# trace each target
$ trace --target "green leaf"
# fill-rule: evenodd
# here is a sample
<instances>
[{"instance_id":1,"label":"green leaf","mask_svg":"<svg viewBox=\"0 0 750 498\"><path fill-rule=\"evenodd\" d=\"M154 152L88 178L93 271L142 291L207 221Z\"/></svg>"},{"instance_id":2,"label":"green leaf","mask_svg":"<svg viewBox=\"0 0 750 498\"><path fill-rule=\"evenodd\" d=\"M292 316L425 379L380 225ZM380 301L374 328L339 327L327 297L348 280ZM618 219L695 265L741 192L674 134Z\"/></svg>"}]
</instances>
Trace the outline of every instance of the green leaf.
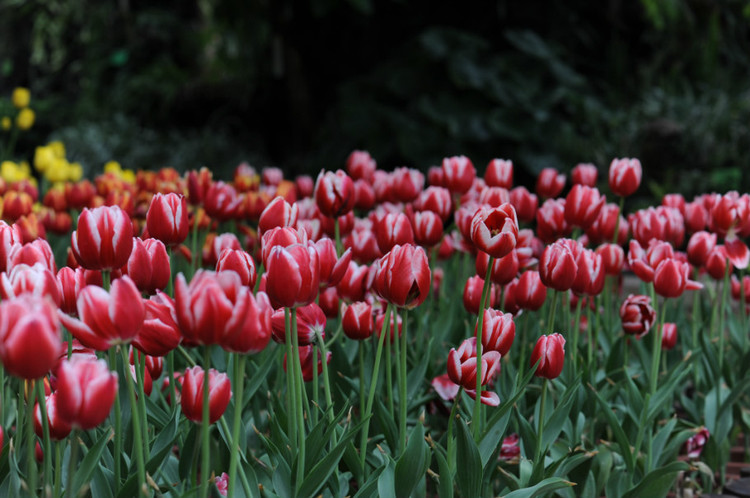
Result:
<instances>
[{"instance_id":1,"label":"green leaf","mask_svg":"<svg viewBox=\"0 0 750 498\"><path fill-rule=\"evenodd\" d=\"M396 496L399 498L408 498L420 480L424 479L426 468L429 464L427 460L425 452L424 429L420 422L411 432L407 446L403 454L399 458L396 464L394 476L396 489Z\"/></svg>"},{"instance_id":2,"label":"green leaf","mask_svg":"<svg viewBox=\"0 0 750 498\"><path fill-rule=\"evenodd\" d=\"M562 429L564 423L567 419L575 399L574 395L576 394L580 386L580 379L582 374L579 375L566 390L562 397L558 403L549 419L545 421L542 438L542 449L547 448L559 435Z\"/></svg>"},{"instance_id":3,"label":"green leaf","mask_svg":"<svg viewBox=\"0 0 750 498\"><path fill-rule=\"evenodd\" d=\"M558 477L552 477L543 480L534 486L517 490L505 495L505 498L531 498L543 495L552 491L572 486L576 483L573 483Z\"/></svg>"},{"instance_id":4,"label":"green leaf","mask_svg":"<svg viewBox=\"0 0 750 498\"><path fill-rule=\"evenodd\" d=\"M674 461L667 465L656 469L650 472L634 487L625 494L622 498L631 498L647 496L665 496L673 484L678 472L691 470L688 463L680 461Z\"/></svg>"},{"instance_id":5,"label":"green leaf","mask_svg":"<svg viewBox=\"0 0 750 498\"><path fill-rule=\"evenodd\" d=\"M438 494L439 498L453 498L454 493L453 476L446 460L440 451L435 451L434 454L438 464L439 477Z\"/></svg>"},{"instance_id":6,"label":"green leaf","mask_svg":"<svg viewBox=\"0 0 750 498\"><path fill-rule=\"evenodd\" d=\"M383 466L373 472L365 483L358 491L354 496L354 498L368 498L377 495L378 484L380 475L387 466Z\"/></svg>"},{"instance_id":7,"label":"green leaf","mask_svg":"<svg viewBox=\"0 0 750 498\"><path fill-rule=\"evenodd\" d=\"M462 496L467 497L476 497L481 496L481 486L483 474L483 468L478 448L468 430L467 426L462 418L457 418L455 422L457 429L456 479L459 490Z\"/></svg>"},{"instance_id":8,"label":"green leaf","mask_svg":"<svg viewBox=\"0 0 750 498\"><path fill-rule=\"evenodd\" d=\"M395 496L395 488L394 473L395 465L393 461L389 456L388 459L388 463L383 469L378 480L378 495L384 497Z\"/></svg>"},{"instance_id":9,"label":"green leaf","mask_svg":"<svg viewBox=\"0 0 750 498\"><path fill-rule=\"evenodd\" d=\"M79 489L85 484L89 483L91 480L91 476L98 465L107 443L110 439L112 434L110 431L105 431L100 437L96 443L91 447L86 455L80 463L73 480L73 489Z\"/></svg>"},{"instance_id":10,"label":"green leaf","mask_svg":"<svg viewBox=\"0 0 750 498\"><path fill-rule=\"evenodd\" d=\"M374 407L374 418L378 425L390 448L396 448L398 444L397 428L393 417L389 415L382 399L376 396L373 407Z\"/></svg>"},{"instance_id":11,"label":"green leaf","mask_svg":"<svg viewBox=\"0 0 750 498\"><path fill-rule=\"evenodd\" d=\"M635 465L634 458L630 446L630 441L624 432L620 423L617 419L611 408L608 404L590 384L589 386L590 390L599 404L601 409L601 413L604 417L613 433L616 441L620 448L620 453L624 460L629 473L633 473Z\"/></svg>"}]
</instances>

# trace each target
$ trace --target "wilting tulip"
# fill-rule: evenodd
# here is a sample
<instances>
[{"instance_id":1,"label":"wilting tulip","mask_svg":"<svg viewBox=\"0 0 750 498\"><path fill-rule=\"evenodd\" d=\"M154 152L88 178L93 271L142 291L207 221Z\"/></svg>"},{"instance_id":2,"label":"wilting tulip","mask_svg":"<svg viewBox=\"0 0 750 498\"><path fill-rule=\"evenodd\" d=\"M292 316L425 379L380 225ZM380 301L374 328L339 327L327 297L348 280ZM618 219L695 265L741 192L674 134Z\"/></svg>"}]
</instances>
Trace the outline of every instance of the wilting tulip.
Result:
<instances>
[{"instance_id":1,"label":"wilting tulip","mask_svg":"<svg viewBox=\"0 0 750 498\"><path fill-rule=\"evenodd\" d=\"M685 444L685 452L688 458L693 459L698 459L710 435L709 430L705 427L701 427L696 433L696 434L688 439Z\"/></svg>"},{"instance_id":2,"label":"wilting tulip","mask_svg":"<svg viewBox=\"0 0 750 498\"><path fill-rule=\"evenodd\" d=\"M63 324L71 333L78 340L84 345L101 351L105 351L115 344L127 344L133 340L142 327L145 315L145 308L140 293L131 279L126 275L113 282L109 292L98 286L88 286L81 290L77 299L78 319L68 316L61 311L57 312Z\"/></svg>"},{"instance_id":3,"label":"wilting tulip","mask_svg":"<svg viewBox=\"0 0 750 498\"><path fill-rule=\"evenodd\" d=\"M45 402L50 436L53 440L58 441L65 439L72 430L72 426L64 418L60 416L57 404L58 395L56 392L46 396ZM40 404L36 402L34 414L34 428L35 432L38 437L43 437L43 422Z\"/></svg>"},{"instance_id":4,"label":"wilting tulip","mask_svg":"<svg viewBox=\"0 0 750 498\"><path fill-rule=\"evenodd\" d=\"M314 195L317 206L324 215L335 218L344 215L353 209L355 200L353 180L343 171L338 169L335 173L321 170L316 182L315 187Z\"/></svg>"},{"instance_id":5,"label":"wilting tulip","mask_svg":"<svg viewBox=\"0 0 750 498\"><path fill-rule=\"evenodd\" d=\"M490 351L496 351L502 355L506 355L510 349L515 337L515 324L513 320L513 316L509 313L504 313L491 308L484 310L484 316L482 332L482 344L485 352Z\"/></svg>"},{"instance_id":6,"label":"wilting tulip","mask_svg":"<svg viewBox=\"0 0 750 498\"><path fill-rule=\"evenodd\" d=\"M232 271L238 274L243 285L253 289L255 286L257 275L255 264L250 254L240 249L225 248L221 253L217 262L216 269L217 272L228 271Z\"/></svg>"},{"instance_id":7,"label":"wilting tulip","mask_svg":"<svg viewBox=\"0 0 750 498\"><path fill-rule=\"evenodd\" d=\"M538 199L536 195L529 192L524 186L519 186L512 189L509 194L509 198L510 202L514 207L516 211L518 219L524 222L529 223L535 219L538 206Z\"/></svg>"},{"instance_id":8,"label":"wilting tulip","mask_svg":"<svg viewBox=\"0 0 750 498\"><path fill-rule=\"evenodd\" d=\"M423 303L430 291L430 279L431 274L427 257L423 248L408 244L402 246L397 245L385 256L379 261L373 284L373 288L382 298L398 307L411 309Z\"/></svg>"},{"instance_id":9,"label":"wilting tulip","mask_svg":"<svg viewBox=\"0 0 750 498\"><path fill-rule=\"evenodd\" d=\"M648 333L656 318L656 313L654 309L651 305L651 300L648 296L630 294L622 304L620 308L620 315L624 332L630 335L635 335L638 340Z\"/></svg>"},{"instance_id":10,"label":"wilting tulip","mask_svg":"<svg viewBox=\"0 0 750 498\"><path fill-rule=\"evenodd\" d=\"M126 264L132 251L133 241L133 229L131 220L123 210L116 206L105 207L101 206L90 210L85 208L79 216L77 228L71 235L71 245L74 256L82 267L93 270L110 270L119 269Z\"/></svg>"},{"instance_id":11,"label":"wilting tulip","mask_svg":"<svg viewBox=\"0 0 750 498\"><path fill-rule=\"evenodd\" d=\"M351 178L356 180L361 179L368 181L371 179L377 167L376 162L367 151L355 150L348 157L346 163L346 169Z\"/></svg>"},{"instance_id":12,"label":"wilting tulip","mask_svg":"<svg viewBox=\"0 0 750 498\"><path fill-rule=\"evenodd\" d=\"M24 379L37 379L49 372L56 363L62 347L60 322L56 315L55 308L50 302L40 296L24 295L19 297L4 300L0 305L0 360L8 373Z\"/></svg>"},{"instance_id":13,"label":"wilting tulip","mask_svg":"<svg viewBox=\"0 0 750 498\"><path fill-rule=\"evenodd\" d=\"M240 278L235 272L224 272L216 273L204 270L198 270L188 286L182 273L178 275L175 286L175 305L177 321L185 340L193 344L209 345L214 344L225 345L232 341L239 332L245 319L251 298L248 288L242 285Z\"/></svg>"},{"instance_id":14,"label":"wilting tulip","mask_svg":"<svg viewBox=\"0 0 750 498\"><path fill-rule=\"evenodd\" d=\"M557 333L548 335L544 335L539 338L532 352L530 363L532 367L539 361L535 374L538 377L543 377L547 379L553 379L559 376L562 371L564 362L564 346L566 341L563 336Z\"/></svg>"},{"instance_id":15,"label":"wilting tulip","mask_svg":"<svg viewBox=\"0 0 750 498\"><path fill-rule=\"evenodd\" d=\"M560 173L555 168L544 168L538 175L536 183L536 192L542 199L548 199L557 197L562 191L565 185L566 179L565 175Z\"/></svg>"},{"instance_id":16,"label":"wilting tulip","mask_svg":"<svg viewBox=\"0 0 750 498\"><path fill-rule=\"evenodd\" d=\"M576 256L569 246L562 241L561 239L545 248L539 263L539 273L542 283L546 286L559 291L564 291L569 290L572 286L577 274L578 268L576 261Z\"/></svg>"},{"instance_id":17,"label":"wilting tulip","mask_svg":"<svg viewBox=\"0 0 750 498\"><path fill-rule=\"evenodd\" d=\"M565 209L566 203L565 199L547 199L541 207L536 211L537 231L538 236L544 243L551 243L570 234L572 228L565 219Z\"/></svg>"},{"instance_id":18,"label":"wilting tulip","mask_svg":"<svg viewBox=\"0 0 750 498\"><path fill-rule=\"evenodd\" d=\"M496 159L491 160L488 165L485 172L484 179L488 186L501 187L507 189L511 189L513 182L513 164L511 160Z\"/></svg>"},{"instance_id":19,"label":"wilting tulip","mask_svg":"<svg viewBox=\"0 0 750 498\"><path fill-rule=\"evenodd\" d=\"M515 303L522 309L534 311L539 310L546 299L547 293L547 287L542 283L539 272L535 271L524 271L521 275L515 287L514 292Z\"/></svg>"},{"instance_id":20,"label":"wilting tulip","mask_svg":"<svg viewBox=\"0 0 750 498\"><path fill-rule=\"evenodd\" d=\"M315 303L311 303L297 308L297 327L298 343L302 346L312 344L316 339L316 332L320 332L323 337L326 323L326 317L322 309ZM272 338L280 344L284 344L286 340L285 317L285 313L283 309L279 309L274 311L271 318L272 330Z\"/></svg>"},{"instance_id":21,"label":"wilting tulip","mask_svg":"<svg viewBox=\"0 0 750 498\"><path fill-rule=\"evenodd\" d=\"M122 269L123 274L129 276L141 292L148 294L153 294L158 290L162 290L166 288L171 277L170 262L165 245L159 240L151 238L145 240L135 237L133 241L133 250L126 264Z\"/></svg>"},{"instance_id":22,"label":"wilting tulip","mask_svg":"<svg viewBox=\"0 0 750 498\"><path fill-rule=\"evenodd\" d=\"M186 418L196 423L201 423L204 399L204 382L205 370L199 366L186 369L182 380L181 401L182 411ZM220 373L214 369L209 369L209 424L215 423L224 413L229 403L232 393L229 377L224 373Z\"/></svg>"},{"instance_id":23,"label":"wilting tulip","mask_svg":"<svg viewBox=\"0 0 750 498\"><path fill-rule=\"evenodd\" d=\"M146 226L150 236L161 241L167 246L174 246L178 245L186 240L188 233L188 215L187 204L184 196L173 193L169 193L165 195L157 192L152 199L147 215L146 222Z\"/></svg>"},{"instance_id":24,"label":"wilting tulip","mask_svg":"<svg viewBox=\"0 0 750 498\"><path fill-rule=\"evenodd\" d=\"M298 219L298 209L297 204L290 205L283 197L277 195L265 208L262 212L258 224L258 229L261 235L270 230L277 227L295 227Z\"/></svg>"},{"instance_id":25,"label":"wilting tulip","mask_svg":"<svg viewBox=\"0 0 750 498\"><path fill-rule=\"evenodd\" d=\"M518 222L515 211L511 204L507 203L495 208L481 207L473 216L470 229L471 241L477 248L495 258L502 258L511 252L516 246L518 235Z\"/></svg>"},{"instance_id":26,"label":"wilting tulip","mask_svg":"<svg viewBox=\"0 0 750 498\"><path fill-rule=\"evenodd\" d=\"M571 179L574 184L578 184L590 187L595 187L597 181L598 171L597 167L593 164L589 163L580 163L575 166L571 172Z\"/></svg>"},{"instance_id":27,"label":"wilting tulip","mask_svg":"<svg viewBox=\"0 0 750 498\"><path fill-rule=\"evenodd\" d=\"M370 303L360 301L347 306L342 319L342 328L347 337L354 340L364 340L368 338L373 334L374 328L373 310Z\"/></svg>"},{"instance_id":28,"label":"wilting tulip","mask_svg":"<svg viewBox=\"0 0 750 498\"><path fill-rule=\"evenodd\" d=\"M600 212L606 201L606 197L600 194L597 188L579 184L575 184L568 194L566 198L564 215L566 222L573 226L578 226L585 230L593 224L599 216Z\"/></svg>"},{"instance_id":29,"label":"wilting tulip","mask_svg":"<svg viewBox=\"0 0 750 498\"><path fill-rule=\"evenodd\" d=\"M675 323L664 323L662 330L662 338L661 345L662 349L669 350L673 349L677 342L677 328Z\"/></svg>"},{"instance_id":30,"label":"wilting tulip","mask_svg":"<svg viewBox=\"0 0 750 498\"><path fill-rule=\"evenodd\" d=\"M275 246L271 250L266 261L266 291L274 307L285 307L289 308L307 305L315 300L318 293L320 278L320 267L318 254L314 244L311 241L308 245L294 244L288 247Z\"/></svg>"},{"instance_id":31,"label":"wilting tulip","mask_svg":"<svg viewBox=\"0 0 750 498\"><path fill-rule=\"evenodd\" d=\"M622 158L624 159L613 159L610 165L609 172L609 186L613 193L619 196L624 197L632 195L638 188L640 184L642 175L642 168L639 159Z\"/></svg>"},{"instance_id":32,"label":"wilting tulip","mask_svg":"<svg viewBox=\"0 0 750 498\"><path fill-rule=\"evenodd\" d=\"M118 386L117 373L110 372L104 360L86 359L82 358L70 361L66 360L62 361L57 371L57 399L56 404L60 417L69 423L74 429L90 430L102 423L109 415L116 396Z\"/></svg>"},{"instance_id":33,"label":"wilting tulip","mask_svg":"<svg viewBox=\"0 0 750 498\"><path fill-rule=\"evenodd\" d=\"M173 316L174 310L174 303L170 297L165 294L159 293L150 300L144 300L145 316L143 325L131 343L134 347L150 356L163 356L177 347L182 339L182 335Z\"/></svg>"},{"instance_id":34,"label":"wilting tulip","mask_svg":"<svg viewBox=\"0 0 750 498\"><path fill-rule=\"evenodd\" d=\"M447 188L452 192L460 194L464 193L470 189L476 176L476 171L470 159L465 156L455 156L442 159L442 165L443 180L442 185Z\"/></svg>"},{"instance_id":35,"label":"wilting tulip","mask_svg":"<svg viewBox=\"0 0 750 498\"><path fill-rule=\"evenodd\" d=\"M688 263L681 262L676 259L666 259L660 263L655 272L653 284L655 292L664 297L680 297L685 290L698 290L704 288L701 283L690 280L689 276L690 268Z\"/></svg>"}]
</instances>

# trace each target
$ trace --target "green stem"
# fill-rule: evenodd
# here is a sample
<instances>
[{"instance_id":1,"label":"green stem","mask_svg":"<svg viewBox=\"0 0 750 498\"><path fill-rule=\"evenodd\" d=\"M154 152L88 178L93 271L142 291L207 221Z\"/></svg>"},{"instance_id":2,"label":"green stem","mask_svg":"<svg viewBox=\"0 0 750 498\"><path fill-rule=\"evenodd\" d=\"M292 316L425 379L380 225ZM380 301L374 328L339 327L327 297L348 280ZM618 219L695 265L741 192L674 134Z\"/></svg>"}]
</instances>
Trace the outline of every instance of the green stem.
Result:
<instances>
[{"instance_id":1,"label":"green stem","mask_svg":"<svg viewBox=\"0 0 750 498\"><path fill-rule=\"evenodd\" d=\"M595 373L596 369L593 363L595 356L593 352L595 347L598 347L598 336L600 327L595 325L593 322L591 308L587 306L586 314L587 312L587 329L589 342L588 347L588 370Z\"/></svg>"},{"instance_id":2,"label":"green stem","mask_svg":"<svg viewBox=\"0 0 750 498\"><path fill-rule=\"evenodd\" d=\"M618 236L620 223L620 216L624 216L623 213L625 197L619 197L619 210L618 215L616 220L615 229L612 240L612 244L617 244L618 240Z\"/></svg>"},{"instance_id":3,"label":"green stem","mask_svg":"<svg viewBox=\"0 0 750 498\"><path fill-rule=\"evenodd\" d=\"M379 339L375 359L368 395L367 404L363 416L364 422L361 434L360 455L360 463L364 480L366 473L366 468L367 442L369 430L369 425L379 374L381 359L383 351L383 345L386 337L387 329L392 311L392 305L389 303L386 308L386 313L384 319L383 325Z\"/></svg>"},{"instance_id":4,"label":"green stem","mask_svg":"<svg viewBox=\"0 0 750 498\"><path fill-rule=\"evenodd\" d=\"M53 494L54 498L61 498L62 465L62 442L57 441L55 444L55 454L54 489Z\"/></svg>"},{"instance_id":5,"label":"green stem","mask_svg":"<svg viewBox=\"0 0 750 498\"><path fill-rule=\"evenodd\" d=\"M169 391L170 401L172 404L172 408L176 410L177 406L175 395L175 378L174 349L167 354L167 366L169 378Z\"/></svg>"},{"instance_id":6,"label":"green stem","mask_svg":"<svg viewBox=\"0 0 750 498\"><path fill-rule=\"evenodd\" d=\"M526 315L525 313L516 318L516 326L518 346L520 350L519 358L518 371L519 373L524 371L528 367L526 364L526 355L527 349L525 333L526 333L527 323Z\"/></svg>"},{"instance_id":7,"label":"green stem","mask_svg":"<svg viewBox=\"0 0 750 498\"><path fill-rule=\"evenodd\" d=\"M693 292L692 318L691 322L692 328L692 347L694 351L698 349L698 331L702 321L700 317L701 313L699 297L701 295L697 292ZM695 268L693 271L693 279L697 281L699 278L699 269ZM696 387L697 385L697 381L698 369L694 369L696 377Z\"/></svg>"},{"instance_id":8,"label":"green stem","mask_svg":"<svg viewBox=\"0 0 750 498\"><path fill-rule=\"evenodd\" d=\"M724 346L725 333L724 329L725 313L728 298L729 284L730 286L729 277L729 271L731 263L727 260L725 262L726 267L722 285L721 302L718 310L719 316L719 323L718 327L719 343L718 359L719 367L719 380L720 380L723 372ZM721 384L719 383L717 387Z\"/></svg>"},{"instance_id":9,"label":"green stem","mask_svg":"<svg viewBox=\"0 0 750 498\"><path fill-rule=\"evenodd\" d=\"M661 345L662 331L665 320L665 316L667 307L667 301L665 298L658 317L658 328L653 332L652 347L652 360L649 381L650 379L650 387L649 392L652 399L657 388L659 371L659 364L661 352ZM655 306L658 306L655 301Z\"/></svg>"},{"instance_id":10,"label":"green stem","mask_svg":"<svg viewBox=\"0 0 750 498\"><path fill-rule=\"evenodd\" d=\"M296 414L297 410L296 397L296 378L294 364L294 351L292 345L292 338L290 320L290 313L288 308L284 308L285 318L285 340L287 363L287 424L287 431L293 454L297 452L297 422Z\"/></svg>"},{"instance_id":11,"label":"green stem","mask_svg":"<svg viewBox=\"0 0 750 498\"><path fill-rule=\"evenodd\" d=\"M199 209L196 207L194 211L194 215L192 231L191 236L191 256L192 256L190 264L191 268L191 276L195 274L198 267L198 263L200 256L198 253L197 243L198 235L198 219Z\"/></svg>"},{"instance_id":12,"label":"green stem","mask_svg":"<svg viewBox=\"0 0 750 498\"><path fill-rule=\"evenodd\" d=\"M131 416L133 428L134 446L133 452L135 453L140 494L147 495L145 464L143 454L143 448L141 422L136 397L136 392L133 380L129 371L125 371L125 376L128 389L131 411ZM124 348L120 348L124 369L127 369L129 364L127 353Z\"/></svg>"},{"instance_id":13,"label":"green stem","mask_svg":"<svg viewBox=\"0 0 750 498\"><path fill-rule=\"evenodd\" d=\"M360 419L363 420L364 418L366 408L365 387L365 372L364 357L365 341L358 341L359 343L358 351L359 371L359 391Z\"/></svg>"},{"instance_id":14,"label":"green stem","mask_svg":"<svg viewBox=\"0 0 750 498\"><path fill-rule=\"evenodd\" d=\"M342 254L342 245L341 241L340 232L339 218L335 217L334 229L335 231L335 242L337 258Z\"/></svg>"},{"instance_id":15,"label":"green stem","mask_svg":"<svg viewBox=\"0 0 750 498\"><path fill-rule=\"evenodd\" d=\"M457 409L463 393L463 387L460 387L452 406L449 418L447 437L447 456L448 466L452 473L455 466L455 443L453 435L453 429L455 421Z\"/></svg>"},{"instance_id":16,"label":"green stem","mask_svg":"<svg viewBox=\"0 0 750 498\"><path fill-rule=\"evenodd\" d=\"M397 313L392 313L392 331L388 330L385 344L386 352L385 350L386 367L385 371L386 379L386 386L387 404L389 416L392 418L394 417L394 409L392 371L393 366L392 363L392 354L391 352L394 335L397 334Z\"/></svg>"},{"instance_id":17,"label":"green stem","mask_svg":"<svg viewBox=\"0 0 750 498\"><path fill-rule=\"evenodd\" d=\"M571 353L572 370L572 374L571 380L576 377L577 371L578 344L580 332L580 314L584 296L580 296L576 304L574 323L573 329L571 332L573 336L573 341ZM592 339L589 336L589 347Z\"/></svg>"},{"instance_id":18,"label":"green stem","mask_svg":"<svg viewBox=\"0 0 750 498\"><path fill-rule=\"evenodd\" d=\"M235 406L232 430L232 436L231 440L232 448L230 460L228 490L228 496L234 496L234 490L236 483L236 474L239 454L242 451L239 439L242 417L244 386L245 369L246 355L234 354L234 393Z\"/></svg>"},{"instance_id":19,"label":"green stem","mask_svg":"<svg viewBox=\"0 0 750 498\"><path fill-rule=\"evenodd\" d=\"M324 393L326 401L326 407L327 417L331 423L334 419L332 395L330 385L330 381L327 363L326 361L327 355L327 347L320 331L316 329L316 339L321 351L322 357L322 368L324 388ZM335 431L331 435L332 442L332 446L335 446L337 437ZM360 341L360 351L362 345ZM362 387L360 383L360 391ZM362 372L362 366L361 368L361 374Z\"/></svg>"},{"instance_id":20,"label":"green stem","mask_svg":"<svg viewBox=\"0 0 750 498\"><path fill-rule=\"evenodd\" d=\"M115 396L114 407L114 421L115 425L114 430L114 450L113 454L114 466L114 484L115 494L119 493L121 482L121 466L123 441L122 416L120 402L120 394L119 389ZM112 372L117 372L117 362L116 349L113 347L108 350L109 360L109 367Z\"/></svg>"},{"instance_id":21,"label":"green stem","mask_svg":"<svg viewBox=\"0 0 750 498\"><path fill-rule=\"evenodd\" d=\"M549 334L554 333L554 324L555 320L558 296L561 291L553 290L552 295L547 323L545 324L545 328Z\"/></svg>"},{"instance_id":22,"label":"green stem","mask_svg":"<svg viewBox=\"0 0 750 498\"><path fill-rule=\"evenodd\" d=\"M138 392L137 395L138 407L140 411L139 415L141 418L142 424L144 461L148 461L150 453L148 431L148 422L146 404L145 402L146 396L144 388L145 382L145 354L135 349L133 349Z\"/></svg>"},{"instance_id":23,"label":"green stem","mask_svg":"<svg viewBox=\"0 0 750 498\"><path fill-rule=\"evenodd\" d=\"M71 449L69 456L68 467L67 484L65 490L66 497L78 497L78 490L73 488L73 483L77 465L79 448L78 435L78 429L73 429L70 435Z\"/></svg>"},{"instance_id":24,"label":"green stem","mask_svg":"<svg viewBox=\"0 0 750 498\"><path fill-rule=\"evenodd\" d=\"M312 425L315 426L318 420L318 409L320 408L319 397L319 382L318 369L314 367L312 372L313 376L313 384L312 388L313 392L313 401L314 409L309 412L312 420ZM312 344L312 356L315 360L318 356L318 348L317 344Z\"/></svg>"},{"instance_id":25,"label":"green stem","mask_svg":"<svg viewBox=\"0 0 750 498\"><path fill-rule=\"evenodd\" d=\"M33 428L34 418L34 404L36 395L35 384L35 380L25 381L20 384L22 390L27 386L27 382L32 384L27 393L28 398L25 405L26 414L25 432L27 456L27 480L30 496L37 497L37 485L38 471L35 459L35 436Z\"/></svg>"},{"instance_id":26,"label":"green stem","mask_svg":"<svg viewBox=\"0 0 750 498\"><path fill-rule=\"evenodd\" d=\"M102 276L103 287L108 293L110 289L111 279L111 274L109 270L101 270Z\"/></svg>"},{"instance_id":27,"label":"green stem","mask_svg":"<svg viewBox=\"0 0 750 498\"><path fill-rule=\"evenodd\" d=\"M293 362L295 373L295 390L297 406L297 430L299 441L298 446L299 446L297 470L296 488L299 489L305 476L306 440L306 434L304 417L303 398L304 383L301 368L299 349L299 344L297 323L296 308L292 308L291 313L292 339L292 344L294 351L294 358ZM313 357L312 362L312 369L317 370L317 358Z\"/></svg>"},{"instance_id":28,"label":"green stem","mask_svg":"<svg viewBox=\"0 0 750 498\"><path fill-rule=\"evenodd\" d=\"M484 313L485 307L489 300L490 292L491 276L495 258L493 256L489 256L485 278L480 304L475 335L477 352L476 355L476 394L472 419L472 423L473 435L475 442L478 442L481 435L481 406L482 378L482 352L483 346L482 342L483 338Z\"/></svg>"},{"instance_id":29,"label":"green stem","mask_svg":"<svg viewBox=\"0 0 750 498\"><path fill-rule=\"evenodd\" d=\"M403 329L401 337L396 340L401 342L400 360L401 368L400 366L399 393L399 455L403 455L406 447L407 413L408 404L407 395L407 336L408 310L404 308L402 319Z\"/></svg>"},{"instance_id":30,"label":"green stem","mask_svg":"<svg viewBox=\"0 0 750 498\"><path fill-rule=\"evenodd\" d=\"M174 267L173 256L173 249L171 246L167 246L167 252L170 271L170 276L167 285L166 290L166 294L173 298L173 282L174 270L173 265Z\"/></svg>"},{"instance_id":31,"label":"green stem","mask_svg":"<svg viewBox=\"0 0 750 498\"><path fill-rule=\"evenodd\" d=\"M43 496L47 496L51 493L50 484L50 478L52 474L52 454L51 441L48 416L46 402L46 398L43 385L43 381L36 383L36 393L37 399L40 405L40 411L42 419L44 458L44 488Z\"/></svg>"},{"instance_id":32,"label":"green stem","mask_svg":"<svg viewBox=\"0 0 750 498\"><path fill-rule=\"evenodd\" d=\"M537 434L537 442L534 461L535 466L541 464L543 469L543 463L541 459L543 458L542 450L543 442L543 432L545 413L546 396L547 396L548 379L544 378L543 383L540 404L539 416Z\"/></svg>"},{"instance_id":33,"label":"green stem","mask_svg":"<svg viewBox=\"0 0 750 498\"><path fill-rule=\"evenodd\" d=\"M210 345L204 346L203 367L204 371L203 386L202 423L202 429L201 433L202 441L202 456L200 472L201 472L200 483L201 492L200 496L208 496L208 492L210 477L210 441L209 437L210 427L209 419L210 414L209 410L210 406L209 391L210 387L209 378L211 360L210 353Z\"/></svg>"}]
</instances>

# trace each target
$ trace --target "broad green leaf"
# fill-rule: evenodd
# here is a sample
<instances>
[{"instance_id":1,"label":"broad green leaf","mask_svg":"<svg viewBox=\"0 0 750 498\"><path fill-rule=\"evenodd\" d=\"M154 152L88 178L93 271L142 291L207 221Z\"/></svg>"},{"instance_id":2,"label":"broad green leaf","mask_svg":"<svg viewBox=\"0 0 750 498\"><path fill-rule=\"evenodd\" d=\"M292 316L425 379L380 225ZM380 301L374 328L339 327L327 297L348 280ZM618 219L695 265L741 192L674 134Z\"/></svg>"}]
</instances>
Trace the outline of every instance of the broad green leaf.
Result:
<instances>
[{"instance_id":1,"label":"broad green leaf","mask_svg":"<svg viewBox=\"0 0 750 498\"><path fill-rule=\"evenodd\" d=\"M401 455L396 464L395 468L394 477L396 489L396 496L399 498L408 498L420 480L424 479L426 468L429 464L426 460L425 449L426 443L424 440L424 428L420 422L411 432L408 443L403 455Z\"/></svg>"},{"instance_id":2,"label":"broad green leaf","mask_svg":"<svg viewBox=\"0 0 750 498\"><path fill-rule=\"evenodd\" d=\"M446 460L440 451L435 451L434 454L438 464L439 477L438 494L439 498L453 498L454 493L453 476Z\"/></svg>"},{"instance_id":3,"label":"broad green leaf","mask_svg":"<svg viewBox=\"0 0 750 498\"><path fill-rule=\"evenodd\" d=\"M505 498L532 498L543 495L552 491L572 486L575 484L558 477L552 477L546 479L531 487L520 489L505 495Z\"/></svg>"},{"instance_id":4,"label":"broad green leaf","mask_svg":"<svg viewBox=\"0 0 750 498\"><path fill-rule=\"evenodd\" d=\"M462 418L457 418L454 425L457 427L456 444L457 451L456 460L456 480L461 496L468 497L476 497L481 496L481 488L483 473L483 467L481 463L481 458L477 446L469 432L467 426Z\"/></svg>"},{"instance_id":5,"label":"broad green leaf","mask_svg":"<svg viewBox=\"0 0 750 498\"><path fill-rule=\"evenodd\" d=\"M674 461L667 465L656 469L650 472L635 486L626 493L622 498L634 498L646 496L665 496L673 484L678 472L689 470L691 468L688 463L680 461Z\"/></svg>"},{"instance_id":6,"label":"broad green leaf","mask_svg":"<svg viewBox=\"0 0 750 498\"><path fill-rule=\"evenodd\" d=\"M107 431L101 435L96 443L90 448L88 452L79 464L73 479L73 489L80 489L84 484L88 484L95 469L98 465L101 458L102 453L111 437L112 433Z\"/></svg>"},{"instance_id":7,"label":"broad green leaf","mask_svg":"<svg viewBox=\"0 0 750 498\"><path fill-rule=\"evenodd\" d=\"M378 480L378 495L383 497L388 496L395 496L395 480L394 476L395 470L395 465L392 459L388 456L388 462L383 469Z\"/></svg>"},{"instance_id":8,"label":"broad green leaf","mask_svg":"<svg viewBox=\"0 0 750 498\"><path fill-rule=\"evenodd\" d=\"M624 460L629 473L633 473L635 465L634 457L631 452L630 441L624 432L620 423L615 416L611 408L607 403L592 386L589 386L591 392L599 404L601 409L601 413L607 421L610 428L613 432L616 441L620 448L620 453Z\"/></svg>"}]
</instances>

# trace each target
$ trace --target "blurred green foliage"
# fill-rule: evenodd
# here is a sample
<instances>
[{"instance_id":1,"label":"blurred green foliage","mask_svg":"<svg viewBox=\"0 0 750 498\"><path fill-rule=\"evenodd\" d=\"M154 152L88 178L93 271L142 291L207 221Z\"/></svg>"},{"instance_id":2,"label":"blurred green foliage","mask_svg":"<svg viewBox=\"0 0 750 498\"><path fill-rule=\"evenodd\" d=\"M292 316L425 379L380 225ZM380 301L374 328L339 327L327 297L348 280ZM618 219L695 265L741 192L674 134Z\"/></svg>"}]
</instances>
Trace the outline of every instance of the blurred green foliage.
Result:
<instances>
[{"instance_id":1,"label":"blurred green foliage","mask_svg":"<svg viewBox=\"0 0 750 498\"><path fill-rule=\"evenodd\" d=\"M688 195L709 189L750 188L747 159L750 148L750 1L679 0L526 2L503 0L466 3L390 0L313 0L309 2L258 0L180 1L0 0L0 90L4 94L17 85L30 85L38 111L35 139L64 138L70 155L92 170L112 157L128 167L195 167L205 164L225 173L243 158L258 166L276 164L291 172L315 173L321 168L339 168L352 148L368 148L384 168L407 165L425 168L452 154L471 156L480 171L492 157L513 158L520 182L527 182L545 165L567 170L578 162L594 162L604 172L613 157L636 156L642 160L651 194L677 189Z\"/></svg>"}]
</instances>

